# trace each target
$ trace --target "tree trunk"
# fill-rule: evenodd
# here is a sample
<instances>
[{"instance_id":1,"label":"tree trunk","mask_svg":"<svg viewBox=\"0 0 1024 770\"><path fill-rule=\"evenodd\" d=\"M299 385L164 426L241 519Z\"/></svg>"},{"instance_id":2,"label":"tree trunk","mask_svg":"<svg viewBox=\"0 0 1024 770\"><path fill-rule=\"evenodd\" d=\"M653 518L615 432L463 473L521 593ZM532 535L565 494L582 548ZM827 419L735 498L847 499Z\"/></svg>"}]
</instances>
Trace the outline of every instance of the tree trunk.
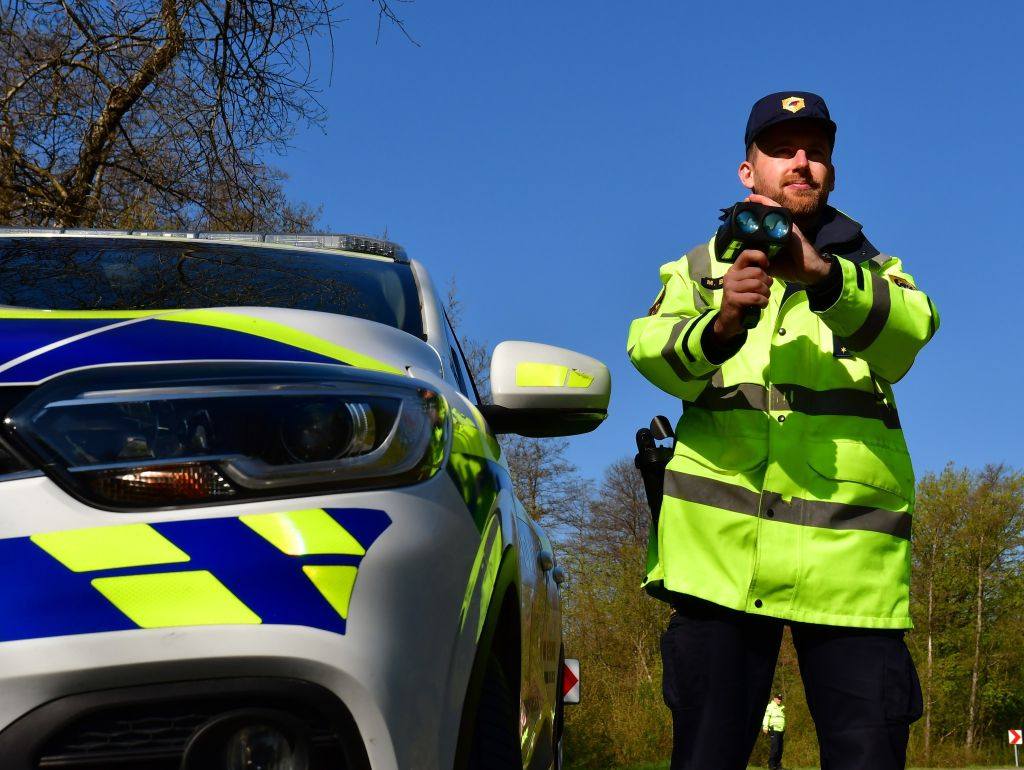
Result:
<instances>
[{"instance_id":1,"label":"tree trunk","mask_svg":"<svg viewBox=\"0 0 1024 770\"><path fill-rule=\"evenodd\" d=\"M647 635L642 633L634 638L634 642L640 676L647 682L650 683L654 680L647 662Z\"/></svg>"},{"instance_id":2,"label":"tree trunk","mask_svg":"<svg viewBox=\"0 0 1024 770\"><path fill-rule=\"evenodd\" d=\"M67 175L66 194L56 217L62 227L73 227L86 224L90 206L94 201L95 185L99 171L110 150L111 143L127 113L132 109L152 83L171 66L184 47L185 37L176 0L161 0L161 16L167 35L163 44L150 54L137 71L126 82L111 89L105 105L87 132L80 151L78 163Z\"/></svg>"},{"instance_id":3,"label":"tree trunk","mask_svg":"<svg viewBox=\"0 0 1024 770\"><path fill-rule=\"evenodd\" d=\"M982 627L984 571L980 562L977 569L976 584L976 602L973 664L972 667L968 714L968 725L966 737L966 744L969 749L974 747L976 735L975 726L977 711L977 697L980 669L980 658Z\"/></svg>"}]
</instances>

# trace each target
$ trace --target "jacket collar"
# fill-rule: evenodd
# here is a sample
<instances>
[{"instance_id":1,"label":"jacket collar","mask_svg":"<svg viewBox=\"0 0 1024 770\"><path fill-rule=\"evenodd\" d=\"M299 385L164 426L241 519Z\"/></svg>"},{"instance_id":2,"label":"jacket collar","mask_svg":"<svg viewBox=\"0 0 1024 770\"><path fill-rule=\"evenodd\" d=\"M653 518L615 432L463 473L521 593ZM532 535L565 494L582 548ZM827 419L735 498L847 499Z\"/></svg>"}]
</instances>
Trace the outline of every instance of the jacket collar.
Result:
<instances>
[{"instance_id":1,"label":"jacket collar","mask_svg":"<svg viewBox=\"0 0 1024 770\"><path fill-rule=\"evenodd\" d=\"M873 246L863 233L861 224L833 207L827 205L813 239L813 246L820 252L827 252L857 262L865 261L879 254L878 249Z\"/></svg>"}]
</instances>

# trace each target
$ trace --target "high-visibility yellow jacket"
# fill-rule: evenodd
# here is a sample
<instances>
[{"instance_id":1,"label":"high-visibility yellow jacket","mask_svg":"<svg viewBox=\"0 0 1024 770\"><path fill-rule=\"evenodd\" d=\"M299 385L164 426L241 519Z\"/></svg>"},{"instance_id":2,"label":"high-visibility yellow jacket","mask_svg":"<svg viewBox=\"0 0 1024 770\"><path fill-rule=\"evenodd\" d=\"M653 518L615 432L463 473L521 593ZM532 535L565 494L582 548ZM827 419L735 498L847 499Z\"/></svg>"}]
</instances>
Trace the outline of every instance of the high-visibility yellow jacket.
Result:
<instances>
[{"instance_id":1,"label":"high-visibility yellow jacket","mask_svg":"<svg viewBox=\"0 0 1024 770\"><path fill-rule=\"evenodd\" d=\"M770 302L757 326L727 350L716 350L704 331L714 322L722 295L722 277L730 266L715 259L713 240L661 268L662 289L648 315L632 321L627 345L631 361L650 382L683 400L683 414L677 425L675 451L667 469L659 526L651 534L645 588L658 597L673 592L699 597L733 609L797 621L856 627L909 628L909 539L914 501L914 477L891 386L907 373L918 352L937 330L940 318L932 302L902 269L900 260L876 252L853 220L832 209L814 244L833 259L832 303L825 308L819 286L810 293L775 279Z\"/></svg>"},{"instance_id":2,"label":"high-visibility yellow jacket","mask_svg":"<svg viewBox=\"0 0 1024 770\"><path fill-rule=\"evenodd\" d=\"M774 700L768 702L762 725L762 729L769 729L776 732L783 732L785 729L785 706L776 704Z\"/></svg>"}]
</instances>

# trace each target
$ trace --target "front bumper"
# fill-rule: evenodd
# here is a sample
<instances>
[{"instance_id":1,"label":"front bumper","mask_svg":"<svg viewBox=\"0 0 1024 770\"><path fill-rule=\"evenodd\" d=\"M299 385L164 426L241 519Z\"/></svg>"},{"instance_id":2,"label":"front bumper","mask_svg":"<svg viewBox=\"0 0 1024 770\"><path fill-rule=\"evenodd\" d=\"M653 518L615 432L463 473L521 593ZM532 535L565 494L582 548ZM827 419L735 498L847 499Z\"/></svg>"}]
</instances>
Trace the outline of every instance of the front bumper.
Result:
<instances>
[{"instance_id":1,"label":"front bumper","mask_svg":"<svg viewBox=\"0 0 1024 770\"><path fill-rule=\"evenodd\" d=\"M192 625L41 636L0 643L0 747L28 745L18 736L37 718L30 757L10 757L35 770L47 745L39 736L55 740L99 700L114 698L106 691L142 687L152 695L169 683L187 683L205 698L235 688L250 687L248 699L259 699L262 685L271 693L281 680L325 692L338 704L332 726L347 745L359 741L348 761L362 753L374 770L451 767L463 698L475 652L476 626L465 620L481 609L467 606L478 593L469 584L481 537L448 476L443 475L411 488L146 514L119 514L92 509L71 498L44 477L4 483L5 504L0 515L0 543L48 532L144 523L157 528L173 521L176 525L301 509L382 510L391 522L362 557L343 624L332 629L296 624ZM4 592L9 609L19 605L9 597L19 595L18 574L8 574ZM53 606L22 608L26 612L73 613L55 597ZM287 592L276 599L288 603Z\"/></svg>"}]
</instances>

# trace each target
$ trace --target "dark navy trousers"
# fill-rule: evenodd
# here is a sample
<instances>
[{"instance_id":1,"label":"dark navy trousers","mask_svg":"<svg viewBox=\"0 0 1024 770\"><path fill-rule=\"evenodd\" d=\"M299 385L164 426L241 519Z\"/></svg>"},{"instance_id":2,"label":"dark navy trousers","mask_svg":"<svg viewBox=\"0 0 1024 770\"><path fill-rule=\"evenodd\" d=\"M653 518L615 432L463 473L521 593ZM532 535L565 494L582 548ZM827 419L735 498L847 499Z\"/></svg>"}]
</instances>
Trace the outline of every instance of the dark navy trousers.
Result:
<instances>
[{"instance_id":1,"label":"dark navy trousers","mask_svg":"<svg viewBox=\"0 0 1024 770\"><path fill-rule=\"evenodd\" d=\"M664 668L663 693L673 719L672 770L744 770L761 728L786 621L742 613L689 597L679 597L661 643ZM920 684L901 631L844 628L790 622L808 705L814 721L820 748L821 770L904 770L910 724L920 717L923 708Z\"/></svg>"},{"instance_id":2,"label":"dark navy trousers","mask_svg":"<svg viewBox=\"0 0 1024 770\"><path fill-rule=\"evenodd\" d=\"M782 767L782 760L784 748L784 732L769 730L770 746L768 764L769 770L780 770Z\"/></svg>"}]
</instances>

